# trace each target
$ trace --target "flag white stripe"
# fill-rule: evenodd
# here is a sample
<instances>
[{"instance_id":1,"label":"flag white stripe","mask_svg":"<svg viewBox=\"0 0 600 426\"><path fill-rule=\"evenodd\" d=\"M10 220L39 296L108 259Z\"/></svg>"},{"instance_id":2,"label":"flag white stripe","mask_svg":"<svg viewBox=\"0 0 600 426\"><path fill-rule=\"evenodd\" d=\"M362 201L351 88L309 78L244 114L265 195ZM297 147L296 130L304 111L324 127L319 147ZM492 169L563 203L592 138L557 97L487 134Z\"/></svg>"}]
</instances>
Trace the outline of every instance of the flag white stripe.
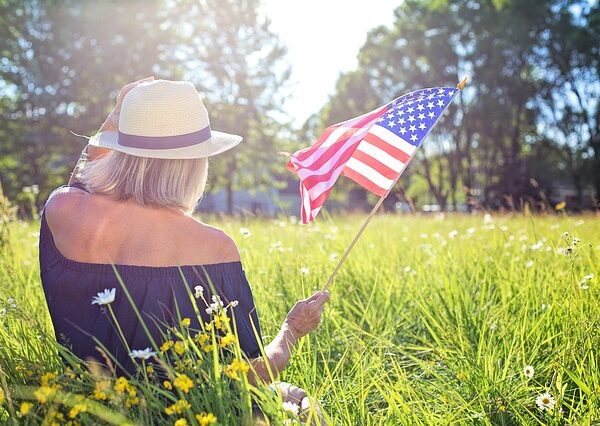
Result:
<instances>
[{"instance_id":1,"label":"flag white stripe","mask_svg":"<svg viewBox=\"0 0 600 426\"><path fill-rule=\"evenodd\" d=\"M372 144L363 139L355 150L360 151L368 155L391 169L399 173L405 168L405 164L388 153L380 148Z\"/></svg>"},{"instance_id":2,"label":"flag white stripe","mask_svg":"<svg viewBox=\"0 0 600 426\"><path fill-rule=\"evenodd\" d=\"M340 157L344 155L348 149L356 148L357 144L365 135L368 131L362 131L358 132L348 139L348 141L341 146L335 154L328 160L324 164L319 167L320 170L331 170L336 164L340 158ZM306 179L307 177L314 176L316 172L312 170L304 168L299 168L297 171L297 175L302 179Z\"/></svg>"},{"instance_id":3,"label":"flag white stripe","mask_svg":"<svg viewBox=\"0 0 600 426\"><path fill-rule=\"evenodd\" d=\"M356 172L360 174L381 188L385 189L389 189L392 185L394 181L387 178L381 174L376 170L364 163L352 157L346 164L346 168L347 167Z\"/></svg>"},{"instance_id":4,"label":"flag white stripe","mask_svg":"<svg viewBox=\"0 0 600 426\"><path fill-rule=\"evenodd\" d=\"M340 157L346 149L354 143L357 138L362 138L368 131L368 127L357 129L350 126L348 127L339 127L332 132L324 143L316 149L310 156L303 160L300 160L296 158L292 158L293 163L297 166L302 168L309 167L321 158L327 150L330 147L347 131L351 129L355 129L355 133L345 142L339 147L335 155L320 168L326 170L325 165L330 165L332 160Z\"/></svg>"},{"instance_id":5,"label":"flag white stripe","mask_svg":"<svg viewBox=\"0 0 600 426\"><path fill-rule=\"evenodd\" d=\"M370 133L389 143L393 146L401 150L410 156L416 151L417 147L409 143L397 135L381 126L375 125L370 128Z\"/></svg>"},{"instance_id":6,"label":"flag white stripe","mask_svg":"<svg viewBox=\"0 0 600 426\"><path fill-rule=\"evenodd\" d=\"M307 192L309 193L311 201L317 199L321 194L330 189L337 180L343 169L347 163L339 165L331 174L330 177L327 181L320 182L313 186L309 188Z\"/></svg>"}]
</instances>

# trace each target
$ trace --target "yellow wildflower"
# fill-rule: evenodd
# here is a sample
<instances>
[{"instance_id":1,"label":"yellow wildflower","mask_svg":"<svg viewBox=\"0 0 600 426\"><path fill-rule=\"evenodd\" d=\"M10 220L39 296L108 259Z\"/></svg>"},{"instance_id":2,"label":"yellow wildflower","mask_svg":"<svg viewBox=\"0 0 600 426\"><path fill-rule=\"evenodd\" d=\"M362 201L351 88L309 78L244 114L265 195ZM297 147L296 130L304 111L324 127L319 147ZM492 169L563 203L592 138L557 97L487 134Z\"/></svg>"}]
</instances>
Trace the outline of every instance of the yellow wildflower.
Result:
<instances>
[{"instance_id":1,"label":"yellow wildflower","mask_svg":"<svg viewBox=\"0 0 600 426\"><path fill-rule=\"evenodd\" d=\"M173 348L174 342L171 340L166 340L160 347L160 351L164 353L164 352L168 351L172 346Z\"/></svg>"},{"instance_id":2,"label":"yellow wildflower","mask_svg":"<svg viewBox=\"0 0 600 426\"><path fill-rule=\"evenodd\" d=\"M184 374L178 374L176 378L173 382L174 386L176 387L185 393L188 393L189 391L193 386L193 382L189 377Z\"/></svg>"},{"instance_id":3,"label":"yellow wildflower","mask_svg":"<svg viewBox=\"0 0 600 426\"><path fill-rule=\"evenodd\" d=\"M187 426L188 424L187 420L184 418L179 418L174 424L174 426Z\"/></svg>"},{"instance_id":4,"label":"yellow wildflower","mask_svg":"<svg viewBox=\"0 0 600 426\"><path fill-rule=\"evenodd\" d=\"M57 377L55 373L49 372L50 373L45 373L45 374L41 376L41 385L44 386L48 386L50 382L51 381Z\"/></svg>"},{"instance_id":5,"label":"yellow wildflower","mask_svg":"<svg viewBox=\"0 0 600 426\"><path fill-rule=\"evenodd\" d=\"M5 400L5 395L3 389L0 388L0 404L2 404Z\"/></svg>"},{"instance_id":6,"label":"yellow wildflower","mask_svg":"<svg viewBox=\"0 0 600 426\"><path fill-rule=\"evenodd\" d=\"M76 377L76 375L71 368L67 368L65 371L67 376L71 379L75 379Z\"/></svg>"},{"instance_id":7,"label":"yellow wildflower","mask_svg":"<svg viewBox=\"0 0 600 426\"><path fill-rule=\"evenodd\" d=\"M63 414L53 405L48 411L48 412L45 416L42 424L48 426L60 426L65 424L65 418ZM72 420L67 423L73 425L77 423Z\"/></svg>"},{"instance_id":8,"label":"yellow wildflower","mask_svg":"<svg viewBox=\"0 0 600 426\"><path fill-rule=\"evenodd\" d=\"M19 414L20 416L24 416L27 415L27 414L33 406L34 405L30 402L22 402L20 406Z\"/></svg>"},{"instance_id":9,"label":"yellow wildflower","mask_svg":"<svg viewBox=\"0 0 600 426\"><path fill-rule=\"evenodd\" d=\"M172 390L173 387L171 382L169 380L165 380L163 383L163 386L168 390Z\"/></svg>"},{"instance_id":10,"label":"yellow wildflower","mask_svg":"<svg viewBox=\"0 0 600 426\"><path fill-rule=\"evenodd\" d=\"M133 406L138 404L139 402L139 398L136 396L130 396L132 397L128 397L125 402L127 408L131 408Z\"/></svg>"},{"instance_id":11,"label":"yellow wildflower","mask_svg":"<svg viewBox=\"0 0 600 426\"><path fill-rule=\"evenodd\" d=\"M210 344L202 346L203 351L208 352L209 352L213 351L214 347L214 345Z\"/></svg>"},{"instance_id":12,"label":"yellow wildflower","mask_svg":"<svg viewBox=\"0 0 600 426\"><path fill-rule=\"evenodd\" d=\"M108 395L107 392L110 388L111 382L110 380L103 380L96 383L95 386L92 397L97 400L104 400L108 399Z\"/></svg>"},{"instance_id":13,"label":"yellow wildflower","mask_svg":"<svg viewBox=\"0 0 600 426\"><path fill-rule=\"evenodd\" d=\"M234 365L236 369L245 373L248 372L249 368L249 365L245 362L241 360L237 359L234 359L231 365L232 365L232 368Z\"/></svg>"},{"instance_id":14,"label":"yellow wildflower","mask_svg":"<svg viewBox=\"0 0 600 426\"><path fill-rule=\"evenodd\" d=\"M34 390L34 395L39 402L43 404L54 394L55 390L55 388L48 386L40 386L35 392Z\"/></svg>"},{"instance_id":15,"label":"yellow wildflower","mask_svg":"<svg viewBox=\"0 0 600 426\"><path fill-rule=\"evenodd\" d=\"M79 413L87 411L87 405L84 403L78 403L73 406L69 412L69 417L71 418L75 418Z\"/></svg>"},{"instance_id":16,"label":"yellow wildflower","mask_svg":"<svg viewBox=\"0 0 600 426\"><path fill-rule=\"evenodd\" d=\"M566 206L566 202L564 201L562 201L555 205L555 210L558 211L559 211L565 208Z\"/></svg>"},{"instance_id":17,"label":"yellow wildflower","mask_svg":"<svg viewBox=\"0 0 600 426\"><path fill-rule=\"evenodd\" d=\"M237 380L239 379L238 372L246 373L249 369L248 364L243 361L236 359L234 359L230 365L226 366L223 370L226 375L232 379Z\"/></svg>"},{"instance_id":18,"label":"yellow wildflower","mask_svg":"<svg viewBox=\"0 0 600 426\"><path fill-rule=\"evenodd\" d=\"M128 380L124 377L119 377L115 383L114 387L115 391L119 394L126 393L130 396L132 397L136 396L137 392L136 388L130 384L129 384Z\"/></svg>"},{"instance_id":19,"label":"yellow wildflower","mask_svg":"<svg viewBox=\"0 0 600 426\"><path fill-rule=\"evenodd\" d=\"M120 376L115 383L114 388L117 393L124 393L126 390L129 384L127 378Z\"/></svg>"},{"instance_id":20,"label":"yellow wildflower","mask_svg":"<svg viewBox=\"0 0 600 426\"><path fill-rule=\"evenodd\" d=\"M201 426L208 426L208 425L216 423L217 419L217 418L214 414L210 412L208 413L202 412L202 413L195 415L195 417Z\"/></svg>"},{"instance_id":21,"label":"yellow wildflower","mask_svg":"<svg viewBox=\"0 0 600 426\"><path fill-rule=\"evenodd\" d=\"M191 323L191 322L190 318L186 318L188 317L184 318L183 318L181 322L182 326L187 327L189 327Z\"/></svg>"},{"instance_id":22,"label":"yellow wildflower","mask_svg":"<svg viewBox=\"0 0 600 426\"><path fill-rule=\"evenodd\" d=\"M222 339L221 337L220 346L222 347L226 347L228 344L233 343L236 341L236 337L230 332L228 332Z\"/></svg>"},{"instance_id":23,"label":"yellow wildflower","mask_svg":"<svg viewBox=\"0 0 600 426\"><path fill-rule=\"evenodd\" d=\"M192 408L191 407L191 406L186 400L182 399L181 399L164 410L167 415L178 414L182 413L184 410Z\"/></svg>"},{"instance_id":24,"label":"yellow wildflower","mask_svg":"<svg viewBox=\"0 0 600 426\"><path fill-rule=\"evenodd\" d=\"M146 368L147 373L150 375L152 375L154 372L154 368L152 364L149 364Z\"/></svg>"},{"instance_id":25,"label":"yellow wildflower","mask_svg":"<svg viewBox=\"0 0 600 426\"><path fill-rule=\"evenodd\" d=\"M210 323L205 323L205 330L210 331L212 331L214 327L214 323L212 322L208 322Z\"/></svg>"},{"instance_id":26,"label":"yellow wildflower","mask_svg":"<svg viewBox=\"0 0 600 426\"><path fill-rule=\"evenodd\" d=\"M204 333L197 333L195 336L195 340L198 344L202 345L209 340L210 340L210 336L206 333L202 332Z\"/></svg>"},{"instance_id":27,"label":"yellow wildflower","mask_svg":"<svg viewBox=\"0 0 600 426\"><path fill-rule=\"evenodd\" d=\"M182 355L185 351L185 346L183 342L181 341L177 341L174 345L174 350L178 355Z\"/></svg>"},{"instance_id":28,"label":"yellow wildflower","mask_svg":"<svg viewBox=\"0 0 600 426\"><path fill-rule=\"evenodd\" d=\"M215 315L214 322L216 328L225 331L228 327L230 319L227 315L227 314L223 312L223 313Z\"/></svg>"}]
</instances>

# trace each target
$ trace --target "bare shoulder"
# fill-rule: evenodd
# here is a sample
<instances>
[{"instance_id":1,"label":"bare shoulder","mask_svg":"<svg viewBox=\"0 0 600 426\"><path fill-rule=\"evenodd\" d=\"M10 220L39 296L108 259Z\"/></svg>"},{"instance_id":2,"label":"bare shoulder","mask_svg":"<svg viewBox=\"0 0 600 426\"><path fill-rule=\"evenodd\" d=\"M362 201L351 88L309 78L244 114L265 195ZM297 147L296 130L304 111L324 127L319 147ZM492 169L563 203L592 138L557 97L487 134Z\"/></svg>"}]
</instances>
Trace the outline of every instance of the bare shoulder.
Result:
<instances>
[{"instance_id":1,"label":"bare shoulder","mask_svg":"<svg viewBox=\"0 0 600 426\"><path fill-rule=\"evenodd\" d=\"M74 211L73 209L79 208L82 198L90 194L82 190L72 187L62 187L53 191L50 195L45 206L46 217L51 221L56 221L65 213Z\"/></svg>"},{"instance_id":2,"label":"bare shoulder","mask_svg":"<svg viewBox=\"0 0 600 426\"><path fill-rule=\"evenodd\" d=\"M193 219L195 223L194 226L195 230L194 235L194 239L197 244L210 250L214 257L212 260L214 263L223 262L230 262L239 261L240 259L239 251L235 242L226 232L219 228L211 225L206 224L196 219Z\"/></svg>"}]
</instances>

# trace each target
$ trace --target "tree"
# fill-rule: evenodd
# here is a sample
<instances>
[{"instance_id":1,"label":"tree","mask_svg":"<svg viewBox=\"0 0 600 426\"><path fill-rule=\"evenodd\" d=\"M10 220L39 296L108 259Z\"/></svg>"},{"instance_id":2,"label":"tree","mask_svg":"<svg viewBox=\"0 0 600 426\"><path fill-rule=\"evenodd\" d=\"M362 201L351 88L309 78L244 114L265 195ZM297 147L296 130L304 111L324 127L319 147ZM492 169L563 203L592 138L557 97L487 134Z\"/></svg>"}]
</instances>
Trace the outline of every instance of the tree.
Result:
<instances>
[{"instance_id":1,"label":"tree","mask_svg":"<svg viewBox=\"0 0 600 426\"><path fill-rule=\"evenodd\" d=\"M226 2L213 0L172 2L161 0L122 2L94 2L35 0L5 0L0 3L0 50L4 59L0 64L0 90L3 94L0 104L1 182L9 198L14 198L24 184L39 183L41 190L40 199L46 199L49 191L65 181L84 144L68 133L93 134L113 104L119 88L127 82L151 75L160 78L192 80L203 92L214 128L243 135L246 141L237 149L214 159L212 189L226 188L229 195L229 210L233 210L233 191L242 188L270 188L276 185L273 175L274 159L279 131L283 127L276 118L286 92L281 90L290 72L283 59L285 50L269 27L270 23L259 11L259 1Z\"/></svg>"},{"instance_id":2,"label":"tree","mask_svg":"<svg viewBox=\"0 0 600 426\"><path fill-rule=\"evenodd\" d=\"M561 124L570 136L578 131L587 142L579 142L593 152L598 135L597 114L588 111L598 111L598 39L590 24L598 20L597 5L592 6L583 1L533 0L474 1L452 0L407 0L395 10L396 20L391 28L379 27L370 32L358 55L358 69L341 76L336 93L321 113L325 119L331 111L354 110L356 102L366 104L374 99L380 104L411 90L428 86L453 85L466 74L472 75L472 79L426 143L409 171L422 176L439 205L445 207L449 201L456 208L458 201L479 195L483 203L491 207L511 207L529 197L535 197L537 190L530 185L537 159L531 157L531 153L548 147L547 141L552 138L557 146L564 146L564 141L556 140L556 134L542 133L540 125L548 120L547 112L553 108L561 111L557 116L561 121L568 106L571 124ZM570 157L571 176L576 185L585 185L582 176L585 150L577 148ZM575 83L568 85L571 74ZM560 101L562 95L570 102ZM591 85L593 90L581 90ZM569 150L559 149L565 155Z\"/></svg>"},{"instance_id":3,"label":"tree","mask_svg":"<svg viewBox=\"0 0 600 426\"><path fill-rule=\"evenodd\" d=\"M0 90L4 93L0 121L2 184L10 198L14 198L24 184L39 184L41 199L46 199L50 190L67 180L68 174L85 143L70 134L69 130L83 134L94 134L113 104L117 92L122 85L139 77L161 72L160 63L168 60L171 50L165 48L165 44L173 43L173 33L161 27L163 8L162 1L101 3L70 1L29 0L25 2L8 0L0 3L0 49L3 59L0 63Z\"/></svg>"},{"instance_id":4,"label":"tree","mask_svg":"<svg viewBox=\"0 0 600 426\"><path fill-rule=\"evenodd\" d=\"M180 25L189 24L188 39L185 46L181 46L186 76L204 90L213 128L244 136L244 140L237 148L212 159L212 189L224 188L227 194L228 211L232 213L234 209L233 192L242 188L254 190L267 189L277 185L273 178L277 170L278 135L287 126L280 122L282 115L281 107L285 98L284 86L289 77L290 70L284 59L286 51L276 35L271 31L269 19L260 13L260 0L233 1L205 0L198 2L182 2L175 6L180 11L173 13L185 19ZM198 25L189 25L190 22L198 22Z\"/></svg>"}]
</instances>

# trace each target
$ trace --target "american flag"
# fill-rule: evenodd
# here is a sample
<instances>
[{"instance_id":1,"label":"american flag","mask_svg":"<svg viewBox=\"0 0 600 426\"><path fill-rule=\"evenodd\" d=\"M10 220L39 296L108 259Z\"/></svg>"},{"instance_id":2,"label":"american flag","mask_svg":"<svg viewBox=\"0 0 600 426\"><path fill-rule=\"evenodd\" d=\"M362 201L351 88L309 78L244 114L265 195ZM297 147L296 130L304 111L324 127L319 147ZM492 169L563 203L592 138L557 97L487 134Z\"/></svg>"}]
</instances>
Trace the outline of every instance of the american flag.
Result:
<instances>
[{"instance_id":1,"label":"american flag","mask_svg":"<svg viewBox=\"0 0 600 426\"><path fill-rule=\"evenodd\" d=\"M287 168L300 177L301 212L302 222L307 223L314 219L322 207L340 174L342 174L377 195L386 196L414 155L416 151L452 100L459 89L451 87L438 87L418 90L397 98L387 104L361 116L328 127L313 145L298 151L291 156Z\"/></svg>"}]
</instances>

